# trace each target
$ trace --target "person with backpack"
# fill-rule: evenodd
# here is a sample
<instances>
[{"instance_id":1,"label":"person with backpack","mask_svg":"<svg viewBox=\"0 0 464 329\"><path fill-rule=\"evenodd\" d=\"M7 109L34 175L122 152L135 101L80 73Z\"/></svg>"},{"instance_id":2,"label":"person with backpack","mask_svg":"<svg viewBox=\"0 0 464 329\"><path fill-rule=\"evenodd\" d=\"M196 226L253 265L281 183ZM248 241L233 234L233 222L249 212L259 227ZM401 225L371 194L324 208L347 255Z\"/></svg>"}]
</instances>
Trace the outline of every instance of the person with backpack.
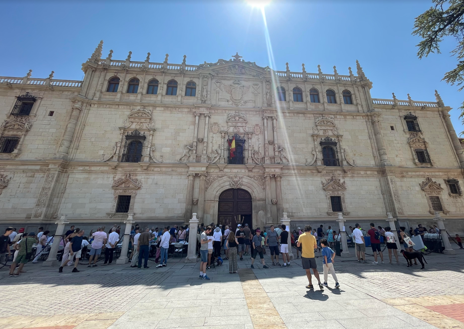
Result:
<instances>
[{"instance_id":1,"label":"person with backpack","mask_svg":"<svg viewBox=\"0 0 464 329\"><path fill-rule=\"evenodd\" d=\"M375 226L372 222L370 225L371 229L368 231L371 241L371 246L374 256L374 260L373 264L377 265L378 263L378 255L380 255L382 265L383 263L383 255L380 244L380 237L381 235L379 230L375 228Z\"/></svg>"}]
</instances>

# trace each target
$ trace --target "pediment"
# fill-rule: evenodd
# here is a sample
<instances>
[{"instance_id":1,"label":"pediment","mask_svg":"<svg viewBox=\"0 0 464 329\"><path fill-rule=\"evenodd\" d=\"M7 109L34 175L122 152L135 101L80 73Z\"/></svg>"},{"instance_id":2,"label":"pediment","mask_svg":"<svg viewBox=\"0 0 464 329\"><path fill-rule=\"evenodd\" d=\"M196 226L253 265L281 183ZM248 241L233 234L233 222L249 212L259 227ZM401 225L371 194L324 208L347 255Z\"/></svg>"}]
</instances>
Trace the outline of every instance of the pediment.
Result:
<instances>
[{"instance_id":1,"label":"pediment","mask_svg":"<svg viewBox=\"0 0 464 329\"><path fill-rule=\"evenodd\" d=\"M112 186L113 189L118 190L122 189L127 190L139 190L142 186L142 184L138 179L131 177L131 174L126 174L124 177L119 179L115 180Z\"/></svg>"},{"instance_id":2,"label":"pediment","mask_svg":"<svg viewBox=\"0 0 464 329\"><path fill-rule=\"evenodd\" d=\"M232 60L227 61L227 60L220 59L215 63L208 63L200 64L198 70L207 72L212 73L217 76L247 76L261 78L267 75L270 70L269 68L264 68L257 65L253 62L251 62Z\"/></svg>"},{"instance_id":3,"label":"pediment","mask_svg":"<svg viewBox=\"0 0 464 329\"><path fill-rule=\"evenodd\" d=\"M326 191L345 191L346 189L345 182L341 182L341 180L340 179L335 177L336 176L332 176L331 178L325 180L325 181L321 182L323 190Z\"/></svg>"},{"instance_id":4,"label":"pediment","mask_svg":"<svg viewBox=\"0 0 464 329\"><path fill-rule=\"evenodd\" d=\"M420 185L421 189L426 192L437 192L439 193L444 190L443 189L440 184L434 181L429 177L427 177Z\"/></svg>"}]
</instances>

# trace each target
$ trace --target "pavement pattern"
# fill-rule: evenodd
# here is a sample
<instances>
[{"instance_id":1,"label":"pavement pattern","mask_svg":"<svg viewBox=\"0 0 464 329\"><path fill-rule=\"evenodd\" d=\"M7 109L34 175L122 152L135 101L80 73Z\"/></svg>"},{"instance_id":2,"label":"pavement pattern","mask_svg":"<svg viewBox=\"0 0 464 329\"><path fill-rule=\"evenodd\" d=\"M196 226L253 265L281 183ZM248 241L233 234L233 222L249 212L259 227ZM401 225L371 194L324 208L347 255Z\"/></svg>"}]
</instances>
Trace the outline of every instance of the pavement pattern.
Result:
<instances>
[{"instance_id":1,"label":"pavement pattern","mask_svg":"<svg viewBox=\"0 0 464 329\"><path fill-rule=\"evenodd\" d=\"M269 253L264 257L270 269L265 269L255 261L255 269L250 269L250 257L246 256L240 261L238 274L229 274L227 261L221 266L207 271L211 281L199 280L199 263L190 263L181 258L169 258L167 267L155 268L156 264L150 260L148 269L131 268L127 265L113 265L91 268L81 265L79 273L71 273L71 267L64 268L64 273L58 273L58 269L30 263L25 266L25 273L18 277L9 277L6 268L0 269L0 294L11 298L2 298L0 310L0 329L27 328L53 329L108 328L190 328L195 327L218 328L397 328L464 328L464 250L458 250L456 255L431 254L426 257L428 263L424 271L418 266L407 268L405 259L400 259L400 265L381 264L375 265L371 263L373 258L368 256L368 263L357 263L352 248L348 256L337 257L334 264L341 287L334 290L334 283L329 275L329 289L306 290L307 280L299 259L295 259L287 268L270 265ZM318 268L322 273L321 258L317 258Z\"/></svg>"}]
</instances>

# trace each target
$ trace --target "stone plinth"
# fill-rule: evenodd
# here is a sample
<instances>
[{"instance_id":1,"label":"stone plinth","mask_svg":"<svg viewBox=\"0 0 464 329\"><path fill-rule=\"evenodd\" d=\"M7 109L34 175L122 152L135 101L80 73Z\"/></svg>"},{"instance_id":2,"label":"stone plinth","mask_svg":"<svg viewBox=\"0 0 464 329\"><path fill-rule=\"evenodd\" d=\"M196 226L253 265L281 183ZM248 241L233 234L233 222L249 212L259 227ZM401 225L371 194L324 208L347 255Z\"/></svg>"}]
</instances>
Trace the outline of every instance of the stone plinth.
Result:
<instances>
[{"instance_id":1,"label":"stone plinth","mask_svg":"<svg viewBox=\"0 0 464 329\"><path fill-rule=\"evenodd\" d=\"M194 213L193 214L192 219L190 219L189 224L189 241L188 248L187 261L190 261L195 262L197 258L197 234L199 221L196 216L198 214Z\"/></svg>"}]
</instances>

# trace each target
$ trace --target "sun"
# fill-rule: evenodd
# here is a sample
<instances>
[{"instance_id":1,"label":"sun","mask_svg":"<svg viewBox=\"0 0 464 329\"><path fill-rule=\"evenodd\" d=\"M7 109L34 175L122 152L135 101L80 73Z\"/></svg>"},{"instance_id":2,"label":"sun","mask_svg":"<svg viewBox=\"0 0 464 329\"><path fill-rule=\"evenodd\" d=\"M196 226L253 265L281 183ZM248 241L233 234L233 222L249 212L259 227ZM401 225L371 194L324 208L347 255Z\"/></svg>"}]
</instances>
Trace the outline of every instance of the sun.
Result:
<instances>
[{"instance_id":1,"label":"sun","mask_svg":"<svg viewBox=\"0 0 464 329\"><path fill-rule=\"evenodd\" d=\"M271 0L246 0L247 4L253 7L254 8L263 8L268 5L270 4Z\"/></svg>"}]
</instances>

